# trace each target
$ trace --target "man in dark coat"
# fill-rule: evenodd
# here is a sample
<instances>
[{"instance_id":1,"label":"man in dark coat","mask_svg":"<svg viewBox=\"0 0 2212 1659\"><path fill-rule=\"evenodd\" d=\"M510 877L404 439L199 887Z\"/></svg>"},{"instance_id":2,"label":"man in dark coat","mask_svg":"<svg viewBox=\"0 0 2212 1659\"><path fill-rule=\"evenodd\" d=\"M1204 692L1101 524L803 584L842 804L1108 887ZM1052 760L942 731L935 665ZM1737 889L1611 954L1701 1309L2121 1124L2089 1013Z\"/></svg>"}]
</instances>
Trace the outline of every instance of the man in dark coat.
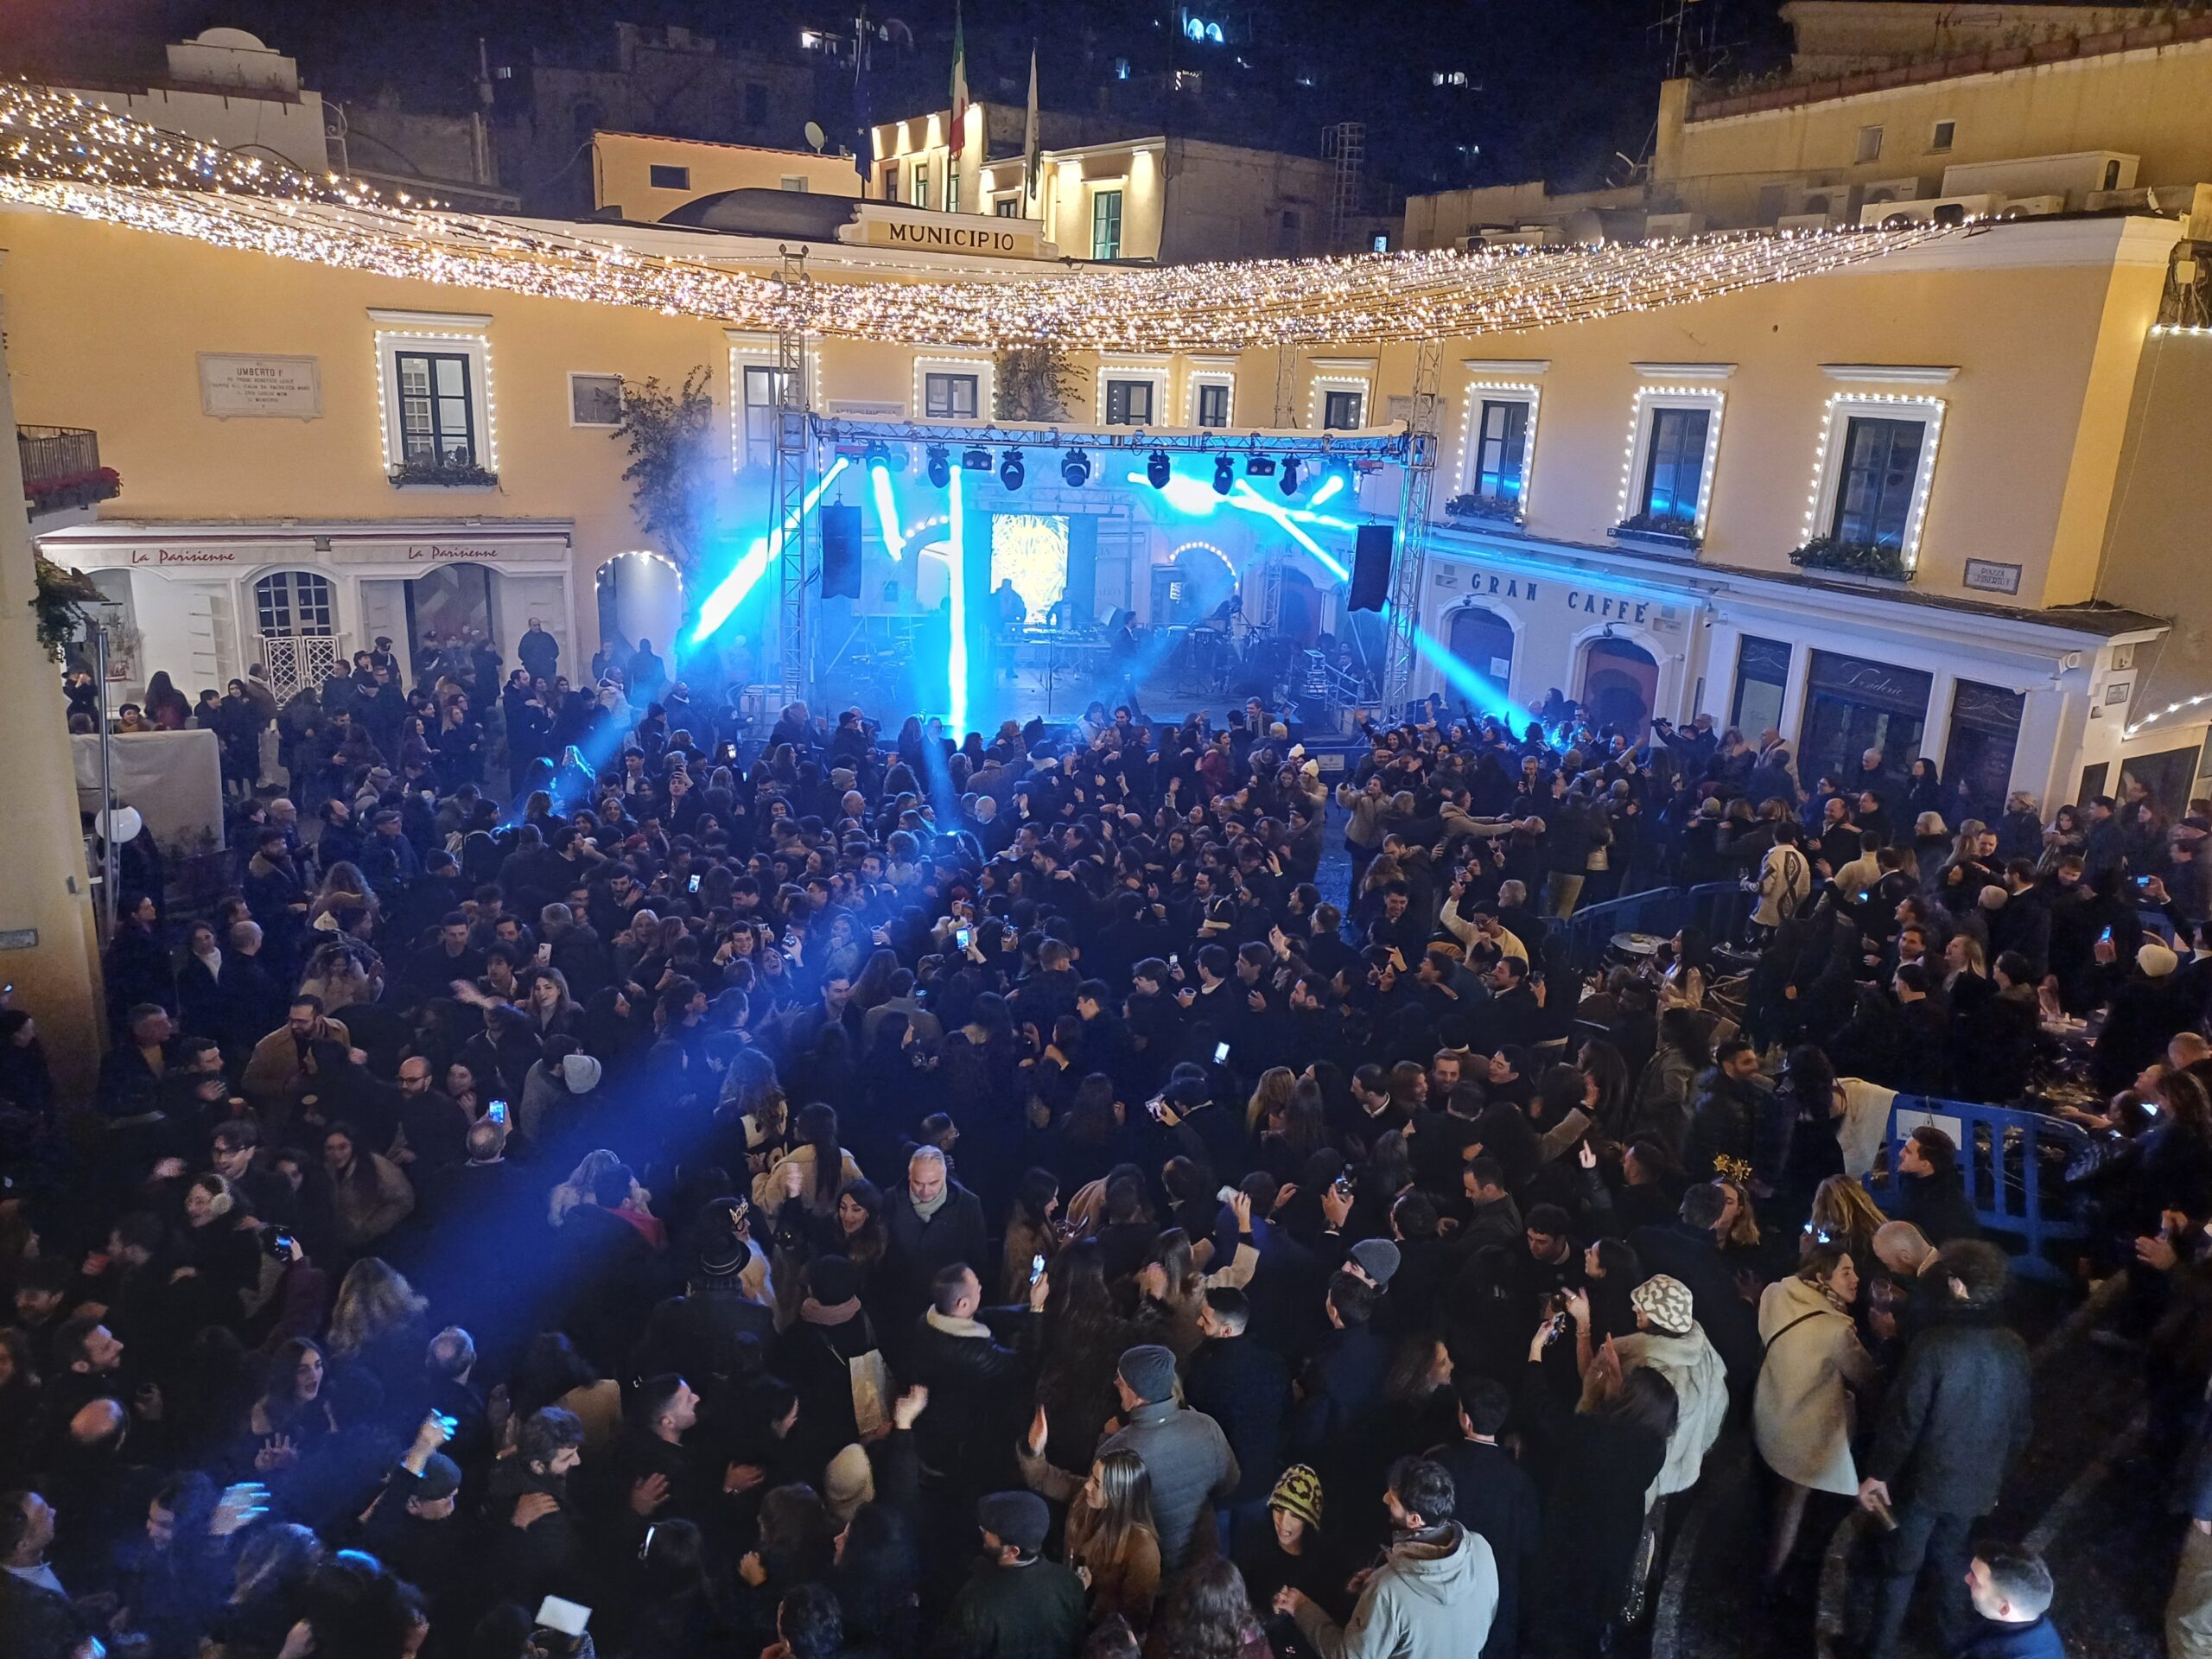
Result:
<instances>
[{"instance_id":1,"label":"man in dark coat","mask_svg":"<svg viewBox=\"0 0 2212 1659\"><path fill-rule=\"evenodd\" d=\"M1219 1287L1207 1291L1198 1325L1205 1338L1188 1359L1184 1379L1185 1403L1222 1424L1240 1470L1240 1481L1228 1500L1234 1528L1266 1524L1266 1503L1284 1458L1286 1419L1290 1405L1290 1373L1281 1358L1247 1336L1251 1308L1243 1290Z\"/></svg>"},{"instance_id":2,"label":"man in dark coat","mask_svg":"<svg viewBox=\"0 0 2212 1659\"><path fill-rule=\"evenodd\" d=\"M1542 1541L1542 1502L1533 1478L1497 1440L1512 1409L1512 1396L1504 1385L1490 1376L1469 1374L1457 1379L1460 1440L1432 1448L1422 1455L1451 1474L1456 1499L1453 1518L1489 1543L1496 1565L1498 1589L1495 1611L1479 1659L1514 1659L1518 1651L1522 1586L1532 1583Z\"/></svg>"},{"instance_id":3,"label":"man in dark coat","mask_svg":"<svg viewBox=\"0 0 2212 1659\"><path fill-rule=\"evenodd\" d=\"M887 1243L886 1266L889 1279L890 1304L900 1319L918 1315L938 1274L951 1265L989 1262L982 1206L976 1195L950 1179L942 1151L927 1145L917 1147L910 1158L906 1182L886 1198L885 1217Z\"/></svg>"},{"instance_id":4,"label":"man in dark coat","mask_svg":"<svg viewBox=\"0 0 2212 1659\"><path fill-rule=\"evenodd\" d=\"M1891 1508L1897 1525L1882 1540L1882 1569L1866 1650L1871 1659L1894 1659L1915 1585L1925 1563L1935 1567L1936 1619L1945 1652L1960 1649L1970 1630L1964 1580L1971 1557L1967 1539L1974 1520L1993 1510L2009 1466L2028 1442L2031 1424L2029 1356L2024 1341L1998 1319L2007 1270L2002 1253L1980 1240L1960 1240L1942 1248L1934 1271L1948 1278L1952 1299L1935 1322L1912 1339L1890 1393L1860 1484L1861 1504Z\"/></svg>"}]
</instances>

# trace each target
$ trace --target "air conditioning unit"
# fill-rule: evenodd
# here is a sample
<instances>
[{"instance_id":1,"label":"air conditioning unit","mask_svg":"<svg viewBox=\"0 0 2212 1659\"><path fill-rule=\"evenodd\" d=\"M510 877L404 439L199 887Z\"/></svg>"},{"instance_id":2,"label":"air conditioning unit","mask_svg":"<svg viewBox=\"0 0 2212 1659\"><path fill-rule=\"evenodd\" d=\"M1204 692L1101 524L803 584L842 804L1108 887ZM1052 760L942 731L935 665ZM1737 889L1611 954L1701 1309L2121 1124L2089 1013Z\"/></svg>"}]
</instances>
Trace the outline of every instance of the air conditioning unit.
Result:
<instances>
[{"instance_id":1,"label":"air conditioning unit","mask_svg":"<svg viewBox=\"0 0 2212 1659\"><path fill-rule=\"evenodd\" d=\"M2126 191L2137 187L2139 158L2132 153L2095 150L1955 165L1946 168L1940 189L1945 195L1990 193L2007 197L2046 194L2063 194L2070 205L2085 205L2091 192Z\"/></svg>"},{"instance_id":2,"label":"air conditioning unit","mask_svg":"<svg viewBox=\"0 0 2212 1659\"><path fill-rule=\"evenodd\" d=\"M1859 199L1864 205L1912 201L1921 198L1921 184L1916 176L1870 181L1862 188Z\"/></svg>"},{"instance_id":3,"label":"air conditioning unit","mask_svg":"<svg viewBox=\"0 0 2212 1659\"><path fill-rule=\"evenodd\" d=\"M1679 212L1649 214L1645 219L1644 236L1647 240L1688 238L1702 234L1706 227L1706 215L1698 213Z\"/></svg>"},{"instance_id":4,"label":"air conditioning unit","mask_svg":"<svg viewBox=\"0 0 2212 1659\"><path fill-rule=\"evenodd\" d=\"M1955 224L1995 213L2002 199L1992 194L1868 204L1862 207L1859 221L1861 226L1891 226L1913 224Z\"/></svg>"},{"instance_id":5,"label":"air conditioning unit","mask_svg":"<svg viewBox=\"0 0 2212 1659\"><path fill-rule=\"evenodd\" d=\"M2066 209L2066 197L2063 194L2041 194L2008 199L2003 201L1999 211L2007 217L2023 217L2051 215L2063 213Z\"/></svg>"},{"instance_id":6,"label":"air conditioning unit","mask_svg":"<svg viewBox=\"0 0 2212 1659\"><path fill-rule=\"evenodd\" d=\"M1840 215L1826 212L1810 212L1781 216L1777 222L1776 228L1778 232L1819 232L1833 228L1841 222Z\"/></svg>"},{"instance_id":7,"label":"air conditioning unit","mask_svg":"<svg viewBox=\"0 0 2212 1659\"><path fill-rule=\"evenodd\" d=\"M2157 211L2156 193L2150 187L2133 189L2089 192L2084 199L2085 210L2090 212L2145 210Z\"/></svg>"}]
</instances>

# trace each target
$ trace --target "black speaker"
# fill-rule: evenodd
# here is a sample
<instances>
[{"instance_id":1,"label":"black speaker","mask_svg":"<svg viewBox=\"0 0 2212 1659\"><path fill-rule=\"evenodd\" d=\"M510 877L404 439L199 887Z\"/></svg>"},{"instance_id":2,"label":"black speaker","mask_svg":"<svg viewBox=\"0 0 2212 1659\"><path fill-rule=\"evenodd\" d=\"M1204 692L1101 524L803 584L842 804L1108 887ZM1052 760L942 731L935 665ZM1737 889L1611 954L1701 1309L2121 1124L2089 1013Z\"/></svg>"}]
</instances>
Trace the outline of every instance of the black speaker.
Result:
<instances>
[{"instance_id":1,"label":"black speaker","mask_svg":"<svg viewBox=\"0 0 2212 1659\"><path fill-rule=\"evenodd\" d=\"M1347 604L1349 611L1380 612L1389 598L1395 528L1387 524L1370 524L1358 527Z\"/></svg>"},{"instance_id":2,"label":"black speaker","mask_svg":"<svg viewBox=\"0 0 2212 1659\"><path fill-rule=\"evenodd\" d=\"M823 598L836 597L858 600L861 591L861 514L858 505L833 504L821 507L821 592Z\"/></svg>"}]
</instances>

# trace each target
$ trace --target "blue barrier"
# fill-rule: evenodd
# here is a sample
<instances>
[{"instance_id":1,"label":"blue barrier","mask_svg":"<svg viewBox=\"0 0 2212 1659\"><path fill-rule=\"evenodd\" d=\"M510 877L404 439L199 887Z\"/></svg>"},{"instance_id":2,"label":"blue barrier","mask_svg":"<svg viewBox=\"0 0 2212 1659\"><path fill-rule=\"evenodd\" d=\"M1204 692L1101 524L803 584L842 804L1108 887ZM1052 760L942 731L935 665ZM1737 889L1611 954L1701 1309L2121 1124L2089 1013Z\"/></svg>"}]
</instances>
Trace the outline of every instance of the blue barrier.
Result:
<instances>
[{"instance_id":1,"label":"blue barrier","mask_svg":"<svg viewBox=\"0 0 2212 1659\"><path fill-rule=\"evenodd\" d=\"M1885 1131L1888 1173L1896 1171L1902 1142L1930 1118L1956 1142L1965 1193L1982 1229L2018 1237L2024 1248L2014 1256L2015 1269L2041 1278L2066 1281L2071 1275L2046 1255L2045 1246L2055 1242L2088 1238L2091 1229L2082 1222L2047 1213L2042 1161L2042 1149L2053 1145L2065 1148L2069 1156L2088 1140L2082 1128L2037 1112L1902 1094L1894 1100ZM1871 1177L1867 1187L1878 1204L1885 1193L1894 1196L1893 1174L1886 1173L1878 1179Z\"/></svg>"}]
</instances>

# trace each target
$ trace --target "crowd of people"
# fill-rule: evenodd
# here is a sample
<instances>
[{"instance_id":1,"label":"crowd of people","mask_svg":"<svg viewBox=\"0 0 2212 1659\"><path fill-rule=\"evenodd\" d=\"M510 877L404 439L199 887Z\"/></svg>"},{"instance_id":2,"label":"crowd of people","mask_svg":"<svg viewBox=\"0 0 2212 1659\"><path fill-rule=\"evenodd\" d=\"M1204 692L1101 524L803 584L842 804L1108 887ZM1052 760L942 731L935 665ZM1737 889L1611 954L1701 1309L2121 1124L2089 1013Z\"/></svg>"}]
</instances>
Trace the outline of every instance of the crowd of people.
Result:
<instances>
[{"instance_id":1,"label":"crowd of people","mask_svg":"<svg viewBox=\"0 0 2212 1659\"><path fill-rule=\"evenodd\" d=\"M1660 725L1651 737L1433 720L1366 730L1338 784L1260 708L1147 727L1127 711L966 735L787 707L762 741L664 697L624 696L577 736L589 765L517 770L513 800L421 754L315 749L289 797L255 788L232 808L236 890L190 918L129 900L108 963L117 1031L90 1112L60 1109L29 1014L0 1011L0 1651L23 1659L733 1657L736 1659L1584 1659L1632 1643L1685 1506L1727 1446L1756 1449L1763 1614L1809 1637L1818 1544L1853 1503L1873 1512L1864 1652L1892 1659L1916 1605L1948 1652L2051 1659L2050 1573L1987 1521L2035 1421L2004 1250L1980 1236L1951 1137L1920 1128L1871 1191L1890 1089L2013 1103L2088 1067L2079 1188L2152 1376L2152 1436L2193 1516L2169 1618L2175 1654L2212 1653L2212 1452L2204 1441L2212 1122L2197 849L2211 807L2164 829L2147 805L1968 821L1925 762L1801 787L1778 741ZM1652 956L1580 973L1564 919L1611 892L1736 878L1756 891L1748 939L1678 935ZM447 676L421 692L442 719L466 690Z\"/></svg>"}]
</instances>

